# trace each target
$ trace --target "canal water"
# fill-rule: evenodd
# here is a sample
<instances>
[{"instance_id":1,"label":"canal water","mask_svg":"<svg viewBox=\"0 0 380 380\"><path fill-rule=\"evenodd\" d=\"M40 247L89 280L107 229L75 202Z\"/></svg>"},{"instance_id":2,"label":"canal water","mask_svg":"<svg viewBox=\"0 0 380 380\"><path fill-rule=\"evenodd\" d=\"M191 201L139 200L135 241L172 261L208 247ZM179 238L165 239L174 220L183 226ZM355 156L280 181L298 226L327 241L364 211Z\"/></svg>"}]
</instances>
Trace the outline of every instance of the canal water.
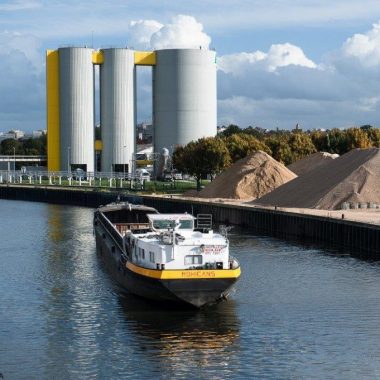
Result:
<instances>
[{"instance_id":1,"label":"canal water","mask_svg":"<svg viewBox=\"0 0 380 380\"><path fill-rule=\"evenodd\" d=\"M243 273L236 292L230 301L205 310L197 311L166 309L120 291L104 270L96 255L92 226L92 210L85 208L0 200L0 373L4 379L204 379L372 379L380 377L380 265L375 262L368 262L322 250L234 231L230 233L231 251L241 262Z\"/></svg>"}]
</instances>

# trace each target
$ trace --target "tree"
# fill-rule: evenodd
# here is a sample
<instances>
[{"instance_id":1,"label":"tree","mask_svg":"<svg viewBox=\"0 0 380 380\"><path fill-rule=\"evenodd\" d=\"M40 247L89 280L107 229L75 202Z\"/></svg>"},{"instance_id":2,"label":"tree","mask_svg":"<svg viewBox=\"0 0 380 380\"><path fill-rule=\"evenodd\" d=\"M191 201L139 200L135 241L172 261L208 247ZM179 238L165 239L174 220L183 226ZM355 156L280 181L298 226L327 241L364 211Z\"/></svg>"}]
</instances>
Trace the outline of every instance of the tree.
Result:
<instances>
[{"instance_id":1,"label":"tree","mask_svg":"<svg viewBox=\"0 0 380 380\"><path fill-rule=\"evenodd\" d=\"M19 142L19 141L12 139L6 139L1 142L1 154L4 155L23 154L22 146Z\"/></svg>"},{"instance_id":2,"label":"tree","mask_svg":"<svg viewBox=\"0 0 380 380\"><path fill-rule=\"evenodd\" d=\"M260 141L252 135L242 133L240 134L235 134L230 136L225 139L225 142L228 150L231 157L232 162L235 162L240 159L245 157L249 154L260 150L265 152L271 155L271 150L264 143Z\"/></svg>"},{"instance_id":3,"label":"tree","mask_svg":"<svg viewBox=\"0 0 380 380\"><path fill-rule=\"evenodd\" d=\"M330 146L330 141L329 134L325 131L311 131L310 136L311 140L318 152L330 152L331 147Z\"/></svg>"},{"instance_id":4,"label":"tree","mask_svg":"<svg viewBox=\"0 0 380 380\"><path fill-rule=\"evenodd\" d=\"M364 149L372 146L372 144L365 129L357 128L350 128L345 131L346 133L346 150L347 152L351 150L351 149L360 148Z\"/></svg>"},{"instance_id":5,"label":"tree","mask_svg":"<svg viewBox=\"0 0 380 380\"><path fill-rule=\"evenodd\" d=\"M380 130L377 128L370 128L372 129L367 129L366 132L368 137L371 142L372 146L376 147L380 147Z\"/></svg>"},{"instance_id":6,"label":"tree","mask_svg":"<svg viewBox=\"0 0 380 380\"><path fill-rule=\"evenodd\" d=\"M195 177L197 181L197 190L200 190L200 180L208 175L214 176L220 172L230 164L231 160L228 150L224 141L217 137L210 137L208 138L202 138L196 141L191 142L184 147L177 147L173 154L173 165L179 170L181 170Z\"/></svg>"},{"instance_id":7,"label":"tree","mask_svg":"<svg viewBox=\"0 0 380 380\"><path fill-rule=\"evenodd\" d=\"M297 133L291 134L288 141L289 146L292 152L292 163L307 156L317 151L309 135L305 133L297 131Z\"/></svg>"},{"instance_id":8,"label":"tree","mask_svg":"<svg viewBox=\"0 0 380 380\"><path fill-rule=\"evenodd\" d=\"M219 137L228 137L234 134L241 133L242 131L242 130L239 126L231 124L225 130L219 134Z\"/></svg>"},{"instance_id":9,"label":"tree","mask_svg":"<svg viewBox=\"0 0 380 380\"><path fill-rule=\"evenodd\" d=\"M292 161L292 152L288 143L286 139L284 138L269 137L265 142L267 146L271 149L272 153L272 157L278 161L283 163L285 165L289 165Z\"/></svg>"}]
</instances>

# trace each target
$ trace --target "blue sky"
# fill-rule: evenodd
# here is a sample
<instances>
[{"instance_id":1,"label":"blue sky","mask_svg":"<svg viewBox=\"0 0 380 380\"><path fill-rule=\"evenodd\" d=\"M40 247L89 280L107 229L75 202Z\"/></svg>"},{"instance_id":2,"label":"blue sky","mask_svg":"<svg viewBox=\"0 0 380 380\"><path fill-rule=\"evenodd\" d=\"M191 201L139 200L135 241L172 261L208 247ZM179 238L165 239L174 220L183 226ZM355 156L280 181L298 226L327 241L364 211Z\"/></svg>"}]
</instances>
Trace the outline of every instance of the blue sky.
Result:
<instances>
[{"instance_id":1,"label":"blue sky","mask_svg":"<svg viewBox=\"0 0 380 380\"><path fill-rule=\"evenodd\" d=\"M218 58L218 125L235 123L243 127L250 125L268 128L293 128L298 122L304 129L342 127L366 124L380 126L380 1L376 0L271 0L236 0L232 1L200 0L187 1L129 0L100 1L48 0L0 0L0 126L0 130L21 129L28 131L45 128L45 50L65 45L92 45L96 48L108 46L132 46L138 49L203 46L217 49ZM148 121L151 115L150 98L150 70L139 70L139 119Z\"/></svg>"}]
</instances>

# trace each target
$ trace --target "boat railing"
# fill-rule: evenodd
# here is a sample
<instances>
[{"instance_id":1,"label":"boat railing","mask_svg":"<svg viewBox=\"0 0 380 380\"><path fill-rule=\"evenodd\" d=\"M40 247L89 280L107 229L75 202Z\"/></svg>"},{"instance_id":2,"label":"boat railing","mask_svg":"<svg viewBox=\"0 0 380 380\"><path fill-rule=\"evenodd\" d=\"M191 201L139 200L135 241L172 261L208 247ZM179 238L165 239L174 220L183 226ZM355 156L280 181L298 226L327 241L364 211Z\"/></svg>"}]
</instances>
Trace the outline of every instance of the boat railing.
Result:
<instances>
[{"instance_id":1,"label":"boat railing","mask_svg":"<svg viewBox=\"0 0 380 380\"><path fill-rule=\"evenodd\" d=\"M115 226L121 235L124 235L129 231L133 232L138 231L144 231L149 230L149 223L116 223Z\"/></svg>"},{"instance_id":2,"label":"boat railing","mask_svg":"<svg viewBox=\"0 0 380 380\"><path fill-rule=\"evenodd\" d=\"M103 226L108 232L112 238L119 247L120 249L123 245L122 238L115 229L115 227L101 212L97 212L97 219Z\"/></svg>"},{"instance_id":3,"label":"boat railing","mask_svg":"<svg viewBox=\"0 0 380 380\"><path fill-rule=\"evenodd\" d=\"M212 215L210 214L197 214L196 221L196 230L204 231L205 232L212 229Z\"/></svg>"}]
</instances>

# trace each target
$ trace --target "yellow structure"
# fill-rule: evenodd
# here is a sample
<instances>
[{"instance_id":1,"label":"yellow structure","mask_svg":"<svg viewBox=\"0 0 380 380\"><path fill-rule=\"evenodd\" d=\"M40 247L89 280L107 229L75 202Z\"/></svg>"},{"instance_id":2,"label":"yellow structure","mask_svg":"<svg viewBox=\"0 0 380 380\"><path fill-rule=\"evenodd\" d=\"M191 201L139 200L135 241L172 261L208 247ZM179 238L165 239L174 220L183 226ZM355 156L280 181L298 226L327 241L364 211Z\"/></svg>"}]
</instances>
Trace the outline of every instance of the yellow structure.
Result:
<instances>
[{"instance_id":1,"label":"yellow structure","mask_svg":"<svg viewBox=\"0 0 380 380\"><path fill-rule=\"evenodd\" d=\"M46 98L47 120L47 140L48 146L47 150L48 158L48 171L61 171L60 152L60 98L59 93L60 89L59 82L59 54L58 50L47 50L46 57ZM134 51L134 61L135 65L148 66L152 66L156 65L156 52ZM92 63L95 65L100 65L104 63L104 56L103 51L99 50L92 53ZM95 151L102 151L102 140L95 140Z\"/></svg>"},{"instance_id":2,"label":"yellow structure","mask_svg":"<svg viewBox=\"0 0 380 380\"><path fill-rule=\"evenodd\" d=\"M92 54L92 60L93 64L98 65L102 64L104 61L104 55L102 51L94 51Z\"/></svg>"},{"instance_id":3,"label":"yellow structure","mask_svg":"<svg viewBox=\"0 0 380 380\"><path fill-rule=\"evenodd\" d=\"M134 53L135 59L135 65L139 65L152 66L156 65L156 53L154 52L149 52L137 51Z\"/></svg>"},{"instance_id":4,"label":"yellow structure","mask_svg":"<svg viewBox=\"0 0 380 380\"><path fill-rule=\"evenodd\" d=\"M48 164L48 171L60 171L60 127L59 104L59 58L58 51L48 50L46 56L46 92L47 90L46 98L47 120L47 142Z\"/></svg>"},{"instance_id":5,"label":"yellow structure","mask_svg":"<svg viewBox=\"0 0 380 380\"><path fill-rule=\"evenodd\" d=\"M103 146L102 141L103 140L95 140L95 151L102 151Z\"/></svg>"}]
</instances>

